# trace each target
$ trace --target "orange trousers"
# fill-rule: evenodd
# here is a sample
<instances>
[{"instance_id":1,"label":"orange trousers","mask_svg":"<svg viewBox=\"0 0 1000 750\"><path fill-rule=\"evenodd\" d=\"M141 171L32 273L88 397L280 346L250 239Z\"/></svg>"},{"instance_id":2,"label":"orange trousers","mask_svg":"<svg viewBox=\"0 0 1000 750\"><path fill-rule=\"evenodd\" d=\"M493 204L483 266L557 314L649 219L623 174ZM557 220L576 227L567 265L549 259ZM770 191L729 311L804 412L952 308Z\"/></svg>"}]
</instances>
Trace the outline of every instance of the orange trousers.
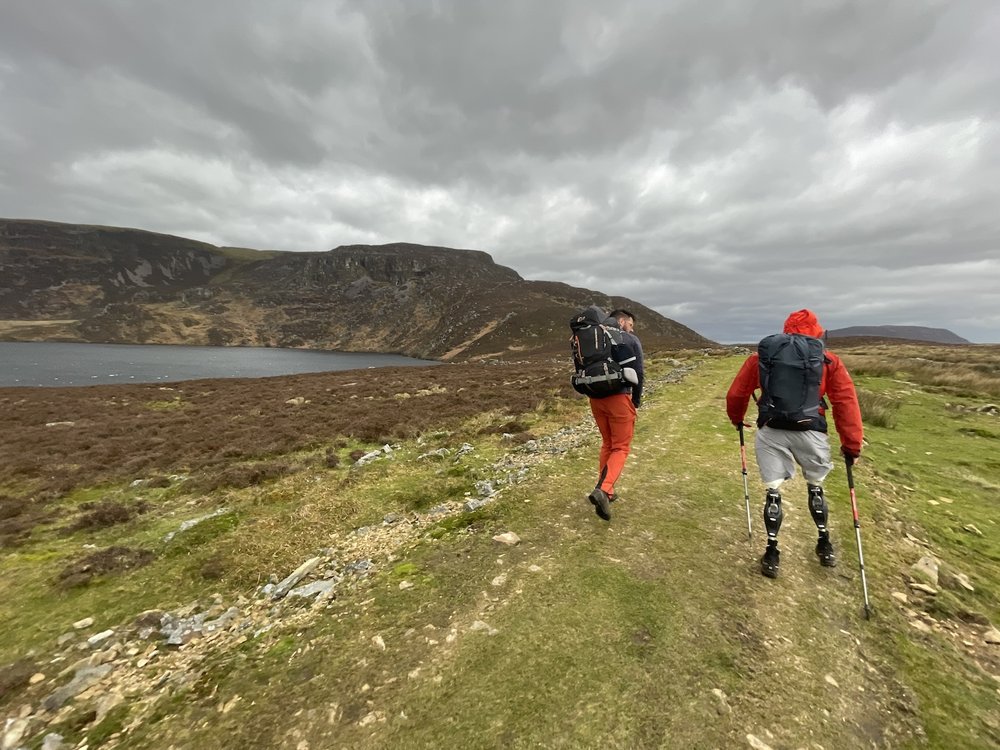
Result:
<instances>
[{"instance_id":1,"label":"orange trousers","mask_svg":"<svg viewBox=\"0 0 1000 750\"><path fill-rule=\"evenodd\" d=\"M591 410L602 437L602 442L599 460L599 476L603 474L600 488L610 495L614 492L614 486L622 471L631 446L636 418L636 411L631 399L631 395L622 393L598 399L590 399Z\"/></svg>"}]
</instances>

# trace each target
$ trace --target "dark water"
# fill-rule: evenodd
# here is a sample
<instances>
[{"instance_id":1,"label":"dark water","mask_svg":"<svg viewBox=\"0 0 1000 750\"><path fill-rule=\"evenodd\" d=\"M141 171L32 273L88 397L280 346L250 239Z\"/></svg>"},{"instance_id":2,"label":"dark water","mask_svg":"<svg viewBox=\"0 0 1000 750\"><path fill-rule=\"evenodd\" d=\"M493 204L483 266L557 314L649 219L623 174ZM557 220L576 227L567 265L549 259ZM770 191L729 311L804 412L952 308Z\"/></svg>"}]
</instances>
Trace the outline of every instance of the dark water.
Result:
<instances>
[{"instance_id":1,"label":"dark water","mask_svg":"<svg viewBox=\"0 0 1000 750\"><path fill-rule=\"evenodd\" d=\"M71 343L0 343L0 386L66 386L123 383L164 382L205 378L256 377L389 366L424 366L437 363L391 354L351 353L274 348L83 344Z\"/></svg>"}]
</instances>

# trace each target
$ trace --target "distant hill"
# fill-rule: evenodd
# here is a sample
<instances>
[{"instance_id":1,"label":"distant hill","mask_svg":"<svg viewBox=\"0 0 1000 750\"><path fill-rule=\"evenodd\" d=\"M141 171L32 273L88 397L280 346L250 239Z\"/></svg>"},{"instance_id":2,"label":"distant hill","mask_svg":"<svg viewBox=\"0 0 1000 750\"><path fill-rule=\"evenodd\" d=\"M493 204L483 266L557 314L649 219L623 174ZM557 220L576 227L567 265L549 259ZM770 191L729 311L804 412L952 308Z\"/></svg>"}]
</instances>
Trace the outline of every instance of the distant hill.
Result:
<instances>
[{"instance_id":1,"label":"distant hill","mask_svg":"<svg viewBox=\"0 0 1000 750\"><path fill-rule=\"evenodd\" d=\"M832 329L827 332L829 338L876 337L880 338L903 339L913 341L949 344L969 344L970 342L947 329L915 326L879 325L877 326L854 326L837 329Z\"/></svg>"},{"instance_id":2,"label":"distant hill","mask_svg":"<svg viewBox=\"0 0 1000 750\"><path fill-rule=\"evenodd\" d=\"M573 313L590 304L634 310L639 330L645 349L713 347L714 342L632 300L555 282L527 281L510 268L497 265L487 252L407 244L342 246L326 252L282 252L220 247L184 238L132 229L0 218L0 340L298 347L347 351L389 352L444 360L568 352L568 322Z\"/></svg>"}]
</instances>

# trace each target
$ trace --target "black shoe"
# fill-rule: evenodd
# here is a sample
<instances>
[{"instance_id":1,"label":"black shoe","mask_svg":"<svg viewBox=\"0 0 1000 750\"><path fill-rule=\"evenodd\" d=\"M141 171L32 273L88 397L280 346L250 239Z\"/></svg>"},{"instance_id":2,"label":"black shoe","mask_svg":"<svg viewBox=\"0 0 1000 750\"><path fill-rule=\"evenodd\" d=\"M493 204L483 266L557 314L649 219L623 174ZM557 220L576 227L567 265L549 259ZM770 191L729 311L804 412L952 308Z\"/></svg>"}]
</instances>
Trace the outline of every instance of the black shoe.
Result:
<instances>
[{"instance_id":1,"label":"black shoe","mask_svg":"<svg viewBox=\"0 0 1000 750\"><path fill-rule=\"evenodd\" d=\"M816 553L822 566L829 567L836 567L836 558L834 548L828 537L820 537L816 546Z\"/></svg>"},{"instance_id":2,"label":"black shoe","mask_svg":"<svg viewBox=\"0 0 1000 750\"><path fill-rule=\"evenodd\" d=\"M610 496L600 488L595 488L588 497L589 501L594 505L596 514L603 520L610 521L611 517L610 508Z\"/></svg>"},{"instance_id":3,"label":"black shoe","mask_svg":"<svg viewBox=\"0 0 1000 750\"><path fill-rule=\"evenodd\" d=\"M761 559L761 572L766 577L773 578L777 578L779 567L779 558L780 554L776 545L769 544L766 549L764 554Z\"/></svg>"},{"instance_id":4,"label":"black shoe","mask_svg":"<svg viewBox=\"0 0 1000 750\"><path fill-rule=\"evenodd\" d=\"M616 502L619 498L619 497L616 493L612 492L608 497L609 497L609 502L612 503Z\"/></svg>"}]
</instances>

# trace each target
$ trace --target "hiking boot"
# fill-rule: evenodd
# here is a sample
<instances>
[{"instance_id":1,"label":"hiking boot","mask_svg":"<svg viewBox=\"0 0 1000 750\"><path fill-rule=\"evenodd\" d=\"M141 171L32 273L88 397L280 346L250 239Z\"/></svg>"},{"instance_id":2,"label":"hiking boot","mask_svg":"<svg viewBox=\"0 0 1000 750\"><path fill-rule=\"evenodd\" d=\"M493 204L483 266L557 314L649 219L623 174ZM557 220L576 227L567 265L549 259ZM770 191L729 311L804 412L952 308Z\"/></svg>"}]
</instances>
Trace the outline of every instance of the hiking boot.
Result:
<instances>
[{"instance_id":1,"label":"hiking boot","mask_svg":"<svg viewBox=\"0 0 1000 750\"><path fill-rule=\"evenodd\" d=\"M776 545L769 544L766 549L764 554L761 559L761 572L766 577L773 578L777 578L779 567L779 558L780 554Z\"/></svg>"},{"instance_id":2,"label":"hiking boot","mask_svg":"<svg viewBox=\"0 0 1000 750\"><path fill-rule=\"evenodd\" d=\"M599 487L594 489L588 497L589 501L594 505L596 514L603 520L610 521L611 517L610 508L610 496Z\"/></svg>"},{"instance_id":3,"label":"hiking boot","mask_svg":"<svg viewBox=\"0 0 1000 750\"><path fill-rule=\"evenodd\" d=\"M836 558L834 548L828 537L820 537L817 542L816 547L816 553L822 566L831 567L836 567Z\"/></svg>"}]
</instances>

